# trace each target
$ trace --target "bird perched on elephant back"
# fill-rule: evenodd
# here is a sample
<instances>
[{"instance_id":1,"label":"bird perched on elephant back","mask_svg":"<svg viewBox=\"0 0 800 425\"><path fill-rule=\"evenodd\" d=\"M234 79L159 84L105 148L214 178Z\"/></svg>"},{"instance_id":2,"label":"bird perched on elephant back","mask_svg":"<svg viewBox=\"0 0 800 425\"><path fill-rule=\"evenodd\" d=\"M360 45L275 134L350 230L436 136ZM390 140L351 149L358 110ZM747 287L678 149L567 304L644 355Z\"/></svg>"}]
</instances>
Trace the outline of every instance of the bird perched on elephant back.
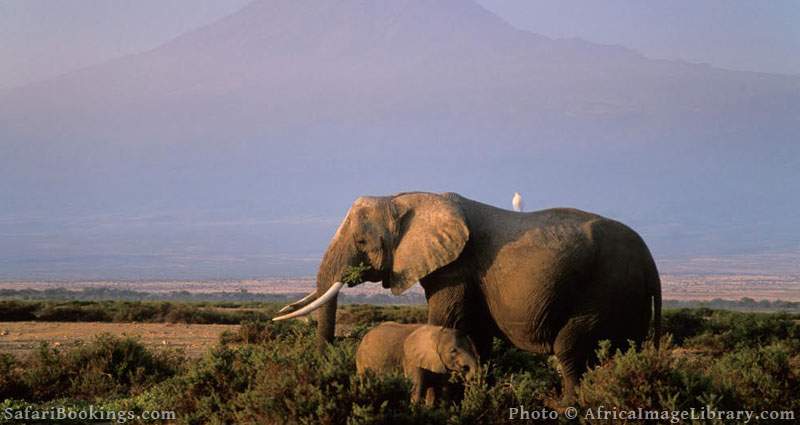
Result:
<instances>
[{"instance_id":1,"label":"bird perched on elephant back","mask_svg":"<svg viewBox=\"0 0 800 425\"><path fill-rule=\"evenodd\" d=\"M439 326L416 324L401 324L393 322L384 322L366 333L358 347L356 354L356 366L358 374L363 374L368 370L381 374L403 371L404 375L412 380L413 385L411 398L413 402L423 401L432 406L448 387L449 372L463 373L467 378L476 372L478 365L478 355L472 342L463 331ZM429 378L422 382L423 374L428 374Z\"/></svg>"},{"instance_id":2,"label":"bird perched on elephant back","mask_svg":"<svg viewBox=\"0 0 800 425\"><path fill-rule=\"evenodd\" d=\"M395 294L401 294L417 282L422 285L428 304L428 324L461 329L472 338L482 358L490 352L492 336L504 337L521 350L554 353L561 364L565 401L572 401L575 389L600 340L611 340L612 346L625 348L629 339L639 344L646 338L652 321L656 345L660 334L661 300L660 278L654 261L643 239L629 227L617 221L577 209L561 208L521 213L493 207L452 193L441 194L414 192L381 197L371 196L358 198L347 213L324 254L317 276L317 290L301 300L286 306L278 320L305 315L319 308L318 337L322 343L333 341L338 292L343 286L342 279L353 266L365 265L357 281L347 280L350 285L366 281L380 282Z\"/></svg>"},{"instance_id":3,"label":"bird perched on elephant back","mask_svg":"<svg viewBox=\"0 0 800 425\"><path fill-rule=\"evenodd\" d=\"M519 192L515 192L513 197L512 200L512 206L514 211L519 212L523 212L524 208L524 203L521 195Z\"/></svg>"}]
</instances>

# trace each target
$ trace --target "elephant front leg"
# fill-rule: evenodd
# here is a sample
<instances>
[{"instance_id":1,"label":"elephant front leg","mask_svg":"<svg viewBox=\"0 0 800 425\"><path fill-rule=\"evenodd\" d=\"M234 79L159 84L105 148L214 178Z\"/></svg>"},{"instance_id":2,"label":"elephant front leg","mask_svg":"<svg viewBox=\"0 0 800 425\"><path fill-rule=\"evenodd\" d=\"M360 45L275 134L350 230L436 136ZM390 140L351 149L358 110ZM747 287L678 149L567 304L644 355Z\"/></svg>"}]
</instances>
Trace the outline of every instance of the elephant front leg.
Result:
<instances>
[{"instance_id":1,"label":"elephant front leg","mask_svg":"<svg viewBox=\"0 0 800 425\"><path fill-rule=\"evenodd\" d=\"M462 329L465 324L467 305L465 285L454 283L447 284L427 282L421 282L425 291L428 307L428 324L450 328L457 328Z\"/></svg>"},{"instance_id":2,"label":"elephant front leg","mask_svg":"<svg viewBox=\"0 0 800 425\"><path fill-rule=\"evenodd\" d=\"M427 382L427 374L425 369L419 368L415 368L413 372L411 377L412 383L411 402L416 404L421 402L426 401L427 395L427 390L429 386Z\"/></svg>"},{"instance_id":3,"label":"elephant front leg","mask_svg":"<svg viewBox=\"0 0 800 425\"><path fill-rule=\"evenodd\" d=\"M422 285L424 289L428 305L428 324L463 330L470 336L480 358L487 359L491 353L492 339L500 333L479 290L464 283L447 283L423 281ZM450 282L458 282L457 279Z\"/></svg>"}]
</instances>

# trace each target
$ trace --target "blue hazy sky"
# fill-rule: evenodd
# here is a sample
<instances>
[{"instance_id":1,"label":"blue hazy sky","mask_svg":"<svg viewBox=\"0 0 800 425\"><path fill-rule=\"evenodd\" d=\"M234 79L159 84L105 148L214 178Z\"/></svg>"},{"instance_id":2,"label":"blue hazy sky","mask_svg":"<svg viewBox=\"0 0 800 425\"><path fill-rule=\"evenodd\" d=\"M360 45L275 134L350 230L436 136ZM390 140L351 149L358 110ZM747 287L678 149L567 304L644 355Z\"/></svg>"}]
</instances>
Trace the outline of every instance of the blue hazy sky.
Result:
<instances>
[{"instance_id":1,"label":"blue hazy sky","mask_svg":"<svg viewBox=\"0 0 800 425\"><path fill-rule=\"evenodd\" d=\"M800 75L800 2L792 0L751 1L747 0L678 0L668 1L606 0L597 2L564 0L529 1L525 0L478 0L480 4L499 15L517 27L552 37L577 37L604 44L617 44L632 48L650 57L708 63L724 68ZM242 7L248 0L1 0L0 5L0 89L20 85L127 54L150 49L194 27L209 23Z\"/></svg>"},{"instance_id":2,"label":"blue hazy sky","mask_svg":"<svg viewBox=\"0 0 800 425\"><path fill-rule=\"evenodd\" d=\"M451 191L506 209L515 190L522 193L530 210L562 205L589 210L621 220L641 232L659 261L670 258L678 271L689 259L755 256L753 261L733 260L753 273L798 273L800 248L798 206L791 182L798 181L800 92L799 1L606 1L601 2L477 0L510 23L511 27L467 0L379 0L326 0L267 0L242 10L250 0L0 0L0 279L219 278L312 274L320 255L353 198L365 194L388 194L406 190ZM151 51L19 90L3 90L147 50ZM652 59L645 57L707 63L719 68ZM211 25L157 49L165 42L207 24ZM643 56L590 42L630 47ZM792 76L725 71L718 68L788 74ZM555 38L548 40L518 32L514 27ZM731 269L703 267L702 272L727 272Z\"/></svg>"}]
</instances>

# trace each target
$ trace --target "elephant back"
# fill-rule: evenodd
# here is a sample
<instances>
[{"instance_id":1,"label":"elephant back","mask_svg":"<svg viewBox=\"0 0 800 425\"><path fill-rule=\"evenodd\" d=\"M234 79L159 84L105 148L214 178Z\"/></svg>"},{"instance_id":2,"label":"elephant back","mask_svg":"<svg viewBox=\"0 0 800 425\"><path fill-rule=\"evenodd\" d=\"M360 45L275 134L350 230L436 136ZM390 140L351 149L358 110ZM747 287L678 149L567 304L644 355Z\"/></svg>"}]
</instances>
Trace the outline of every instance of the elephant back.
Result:
<instances>
[{"instance_id":1,"label":"elephant back","mask_svg":"<svg viewBox=\"0 0 800 425\"><path fill-rule=\"evenodd\" d=\"M418 324L402 324L394 322L384 322L367 332L361 340L356 353L356 366L358 374L364 374L367 369L379 374L402 372L404 360L404 343L407 337L422 325Z\"/></svg>"}]
</instances>

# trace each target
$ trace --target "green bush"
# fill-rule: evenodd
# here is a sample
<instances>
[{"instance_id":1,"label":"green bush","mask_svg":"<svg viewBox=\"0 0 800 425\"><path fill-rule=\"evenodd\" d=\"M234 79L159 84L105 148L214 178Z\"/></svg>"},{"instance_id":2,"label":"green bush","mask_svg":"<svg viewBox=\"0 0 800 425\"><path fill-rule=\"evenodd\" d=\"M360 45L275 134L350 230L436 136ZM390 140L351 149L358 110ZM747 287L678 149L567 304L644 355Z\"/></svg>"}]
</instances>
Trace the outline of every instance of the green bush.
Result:
<instances>
[{"instance_id":1,"label":"green bush","mask_svg":"<svg viewBox=\"0 0 800 425\"><path fill-rule=\"evenodd\" d=\"M126 301L0 301L0 317L7 321L33 321L78 322L96 321L101 322L132 322L212 324L238 324L245 320L270 320L278 309L277 305L269 303L252 304L252 309L235 309L243 304L222 302L214 303L186 303Z\"/></svg>"},{"instance_id":2,"label":"green bush","mask_svg":"<svg viewBox=\"0 0 800 425\"><path fill-rule=\"evenodd\" d=\"M797 396L800 391L800 355L783 342L757 348L746 348L728 353L719 358L708 357L688 358L677 355L668 338L658 351L650 343L641 351L618 351L612 355L608 351L608 343L603 343L599 351L600 365L586 373L578 390L580 403L583 408L613 407L619 410L685 410L707 406L717 410L797 410L800 406Z\"/></svg>"},{"instance_id":3,"label":"green bush","mask_svg":"<svg viewBox=\"0 0 800 425\"><path fill-rule=\"evenodd\" d=\"M664 332L671 334L676 344L699 350L721 352L744 348L754 348L771 344L780 341L794 342L795 348L800 349L800 322L798 316L785 313L741 313L702 308L698 309L685 309L664 311Z\"/></svg>"},{"instance_id":4,"label":"green bush","mask_svg":"<svg viewBox=\"0 0 800 425\"><path fill-rule=\"evenodd\" d=\"M17 399L40 402L61 398L69 398L83 400L95 400L125 396L139 393L161 381L182 372L184 360L180 353L163 351L154 353L146 349L138 340L131 338L120 338L107 334L101 334L85 345L65 350L42 343L38 349L19 361L5 355L0 362L0 375L4 378L0 390L0 399Z\"/></svg>"},{"instance_id":5,"label":"green bush","mask_svg":"<svg viewBox=\"0 0 800 425\"><path fill-rule=\"evenodd\" d=\"M20 395L27 394L27 389L24 385L22 379L22 367L11 354L3 353L0 356L0 400L8 398L18 397Z\"/></svg>"},{"instance_id":6,"label":"green bush","mask_svg":"<svg viewBox=\"0 0 800 425\"><path fill-rule=\"evenodd\" d=\"M299 323L283 324L268 322L251 328L258 330L258 335L273 335L259 345L221 346L212 350L184 376L170 384L178 387L168 404L178 406L188 414L181 419L181 423L320 423L324 424L365 423L414 423L423 420L427 413L424 409L410 408L409 399L410 383L399 376L380 378L370 375L362 377L356 375L354 361L355 341L344 340L320 353L317 349L313 325Z\"/></svg>"},{"instance_id":7,"label":"green bush","mask_svg":"<svg viewBox=\"0 0 800 425\"><path fill-rule=\"evenodd\" d=\"M722 400L728 407L745 406L750 410L800 410L800 354L783 342L757 348L749 348L728 353L714 363L709 372L711 379L724 395Z\"/></svg>"},{"instance_id":8,"label":"green bush","mask_svg":"<svg viewBox=\"0 0 800 425\"><path fill-rule=\"evenodd\" d=\"M41 307L41 303L37 302L31 302L15 301L0 301L0 317L4 321L31 321L36 320L35 312Z\"/></svg>"},{"instance_id":9,"label":"green bush","mask_svg":"<svg viewBox=\"0 0 800 425\"><path fill-rule=\"evenodd\" d=\"M720 352L748 348L755 348L772 344L781 341L788 341L796 350L800 350L800 324L790 316L784 313L737 313L726 311L710 311L706 318L705 329L703 333L687 339L684 344L688 347L704 349Z\"/></svg>"},{"instance_id":10,"label":"green bush","mask_svg":"<svg viewBox=\"0 0 800 425\"><path fill-rule=\"evenodd\" d=\"M156 303L128 302L120 302L112 307L116 307L112 319L115 322L161 322L168 313L172 307L171 303L162 302Z\"/></svg>"},{"instance_id":11,"label":"green bush","mask_svg":"<svg viewBox=\"0 0 800 425\"><path fill-rule=\"evenodd\" d=\"M290 322L268 322L247 320L242 322L237 332L225 331L220 336L220 343L224 344L243 344L258 344L274 340L292 330L294 325Z\"/></svg>"},{"instance_id":12,"label":"green bush","mask_svg":"<svg viewBox=\"0 0 800 425\"><path fill-rule=\"evenodd\" d=\"M668 333L672 335L674 343L680 345L688 338L696 336L706 331L707 316L710 315L710 310L704 309L679 309L681 310L665 311L663 315L662 325L664 334Z\"/></svg>"},{"instance_id":13,"label":"green bush","mask_svg":"<svg viewBox=\"0 0 800 425\"><path fill-rule=\"evenodd\" d=\"M242 320L239 330L221 335L219 344L191 363L176 353L147 351L137 340L104 335L82 346L66 349L45 345L25 357L0 356L0 399L14 398L1 406L36 403L40 406L56 403L78 406L89 402L110 410L176 410L178 423L193 424L218 423L323 424L506 424L510 408L523 405L529 412L560 403L560 379L553 357L525 352L504 341L495 340L485 367L465 385L463 393L430 408L410 404L410 382L402 376L355 375L354 355L359 339L376 321L393 320L425 321L424 307L345 306L339 310L349 334L320 351L317 346L315 321L270 322L260 315L273 313L277 305L251 310L228 310L218 303L189 304L161 303L41 303L37 309L68 305L67 311L104 305L117 321L122 318L142 320ZM641 351L630 349L611 352L605 342L598 352L599 364L586 373L577 393L582 412L589 408L666 410L710 407L722 410L800 410L800 363L797 316L721 312L703 309L670 311L665 314L665 329L675 336L676 346L666 336L659 350L647 343Z\"/></svg>"},{"instance_id":14,"label":"green bush","mask_svg":"<svg viewBox=\"0 0 800 425\"><path fill-rule=\"evenodd\" d=\"M374 324L387 321L392 321L400 323L427 323L427 309L423 306L383 306L356 304L342 306L337 313L337 323L346 325L369 324Z\"/></svg>"},{"instance_id":15,"label":"green bush","mask_svg":"<svg viewBox=\"0 0 800 425\"><path fill-rule=\"evenodd\" d=\"M691 364L689 360L673 354L670 338L664 338L659 349L655 348L652 343L646 343L641 351L637 351L632 347L625 351L618 350L614 353L610 353L610 342L603 341L598 352L599 365L585 373L578 390L579 403L586 408L595 408L599 406L612 406L620 410L634 410L640 408L647 410L687 410L691 407L700 408L705 404L701 401L714 393L711 381L697 365Z\"/></svg>"},{"instance_id":16,"label":"green bush","mask_svg":"<svg viewBox=\"0 0 800 425\"><path fill-rule=\"evenodd\" d=\"M527 406L543 406L546 399L554 394L552 385L558 377L545 356L530 355L496 342L498 366L484 370L466 385L462 400L446 400L432 408L410 404L410 382L400 375L376 376L370 373L364 376L356 376L354 356L358 338L341 338L320 352L317 346L314 323L286 322L245 323L238 335L229 335L227 340L238 345L219 345L190 368L186 374L151 389L149 393L158 394L164 405L174 406L183 413L180 422L190 424L198 423L345 424L442 424L503 423L508 414L508 408L523 404ZM137 408L142 409L145 403L138 401Z\"/></svg>"},{"instance_id":17,"label":"green bush","mask_svg":"<svg viewBox=\"0 0 800 425\"><path fill-rule=\"evenodd\" d=\"M111 322L112 316L109 311L98 305L57 305L47 304L36 312L36 321L43 321L72 322Z\"/></svg>"}]
</instances>

